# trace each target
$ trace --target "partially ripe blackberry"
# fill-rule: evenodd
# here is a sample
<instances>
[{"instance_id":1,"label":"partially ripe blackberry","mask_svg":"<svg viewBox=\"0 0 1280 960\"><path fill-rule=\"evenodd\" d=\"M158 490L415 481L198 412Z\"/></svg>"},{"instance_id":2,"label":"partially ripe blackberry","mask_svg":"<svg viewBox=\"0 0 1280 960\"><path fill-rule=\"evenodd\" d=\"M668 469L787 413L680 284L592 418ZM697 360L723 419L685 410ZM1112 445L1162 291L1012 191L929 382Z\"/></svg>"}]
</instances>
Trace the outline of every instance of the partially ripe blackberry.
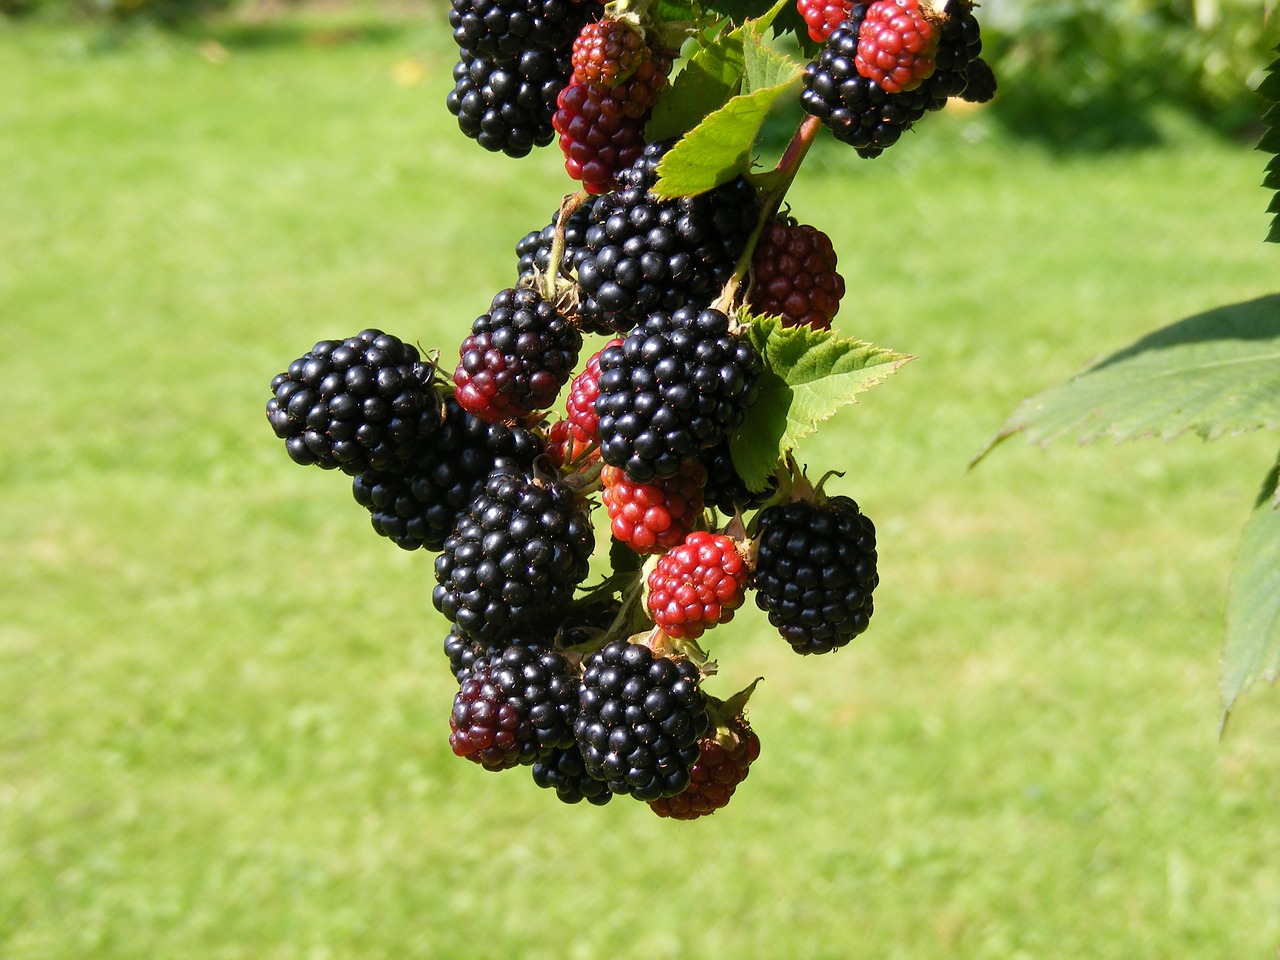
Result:
<instances>
[{"instance_id":1,"label":"partially ripe blackberry","mask_svg":"<svg viewBox=\"0 0 1280 960\"><path fill-rule=\"evenodd\" d=\"M581 292L580 317L595 328L624 332L655 311L670 312L687 305L709 306L729 278L757 219L756 191L741 176L710 191L691 197L660 199L649 192L657 180L657 168L671 141L647 144L639 160L615 175L620 189L597 198L592 204L584 251L575 264Z\"/></svg>"},{"instance_id":2,"label":"partially ripe blackberry","mask_svg":"<svg viewBox=\"0 0 1280 960\"><path fill-rule=\"evenodd\" d=\"M788 219L776 219L765 225L753 255L752 282L747 302L754 312L782 317L785 326L807 325L816 330L829 329L845 291L844 280L836 269L837 257L829 237L817 228Z\"/></svg>"},{"instance_id":3,"label":"partially ripe blackberry","mask_svg":"<svg viewBox=\"0 0 1280 960\"><path fill-rule=\"evenodd\" d=\"M756 492L749 489L738 472L733 462L728 439L702 454L701 462L706 470L707 477L703 492L704 504L731 516L735 510L746 511L756 508L772 497L778 486L777 477L771 475L768 479L764 490Z\"/></svg>"},{"instance_id":4,"label":"partially ripe blackberry","mask_svg":"<svg viewBox=\"0 0 1280 960\"><path fill-rule=\"evenodd\" d=\"M572 746L578 695L577 674L562 655L549 649L539 651L517 642L492 655L474 660L456 695L450 721L450 744L455 754L472 760L493 771L523 764L530 764L556 750Z\"/></svg>"},{"instance_id":5,"label":"partially ripe blackberry","mask_svg":"<svg viewBox=\"0 0 1280 960\"><path fill-rule=\"evenodd\" d=\"M483 491L486 479L495 469L514 474L528 470L544 447L536 435L523 427L487 423L465 411L451 394L443 398L443 420L429 440L420 445L417 455L407 464L394 471L371 471L357 475L353 482L353 497L370 512L373 529L406 550L420 549L440 550L456 525L459 517Z\"/></svg>"},{"instance_id":6,"label":"partially ripe blackberry","mask_svg":"<svg viewBox=\"0 0 1280 960\"><path fill-rule=\"evenodd\" d=\"M605 19L583 25L572 45L573 76L576 81L604 87L613 87L629 79L640 65L651 58L650 50L639 30L624 20Z\"/></svg>"},{"instance_id":7,"label":"partially ripe blackberry","mask_svg":"<svg viewBox=\"0 0 1280 960\"><path fill-rule=\"evenodd\" d=\"M576 743L566 748L555 749L546 758L533 762L532 771L533 780L539 787L554 790L558 799L565 803L574 804L585 800L590 804L598 806L608 803L614 795L603 782L588 775L580 749Z\"/></svg>"},{"instance_id":8,"label":"partially ripe blackberry","mask_svg":"<svg viewBox=\"0 0 1280 960\"><path fill-rule=\"evenodd\" d=\"M758 554L752 584L755 589L757 605L768 614L769 620L799 654L825 653L844 646L866 629L873 610L872 594L878 582L875 528L851 498L837 495L820 504L807 501L797 501L768 507L759 514Z\"/></svg>"},{"instance_id":9,"label":"partially ripe blackberry","mask_svg":"<svg viewBox=\"0 0 1280 960\"><path fill-rule=\"evenodd\" d=\"M600 361L599 395L596 402L603 462L622 469L637 483L674 475L686 464L699 461L703 451L718 445L742 422L747 408L755 401L763 362L750 344L731 333L728 315L716 310L684 308L670 315L655 313L627 336L621 345L603 350Z\"/></svg>"},{"instance_id":10,"label":"partially ripe blackberry","mask_svg":"<svg viewBox=\"0 0 1280 960\"><path fill-rule=\"evenodd\" d=\"M536 289L509 288L495 295L488 312L475 319L470 334L460 345L460 359L454 374L455 395L459 404L468 412L488 422L522 422L532 413L550 406L573 371L582 342L581 334Z\"/></svg>"},{"instance_id":11,"label":"partially ripe blackberry","mask_svg":"<svg viewBox=\"0 0 1280 960\"><path fill-rule=\"evenodd\" d=\"M440 402L432 387L433 367L422 362L415 347L379 330L370 329L342 341L322 340L271 381L272 398L265 407L269 422L295 462L355 474L370 470L397 469L411 459L439 427Z\"/></svg>"},{"instance_id":12,"label":"partially ripe blackberry","mask_svg":"<svg viewBox=\"0 0 1280 960\"><path fill-rule=\"evenodd\" d=\"M855 65L861 75L873 80L889 94L915 89L934 72L939 35L936 25L928 20L920 9L918 0L876 0L869 5L867 14L860 27Z\"/></svg>"},{"instance_id":13,"label":"partially ripe blackberry","mask_svg":"<svg viewBox=\"0 0 1280 960\"><path fill-rule=\"evenodd\" d=\"M434 607L470 637L492 646L520 627L539 623L569 605L575 586L586 577L594 540L584 503L568 487L557 481L542 482L531 477L497 473L490 475L481 494L464 514L434 564L437 583L432 595Z\"/></svg>"},{"instance_id":14,"label":"partially ripe blackberry","mask_svg":"<svg viewBox=\"0 0 1280 960\"><path fill-rule=\"evenodd\" d=\"M524 52L533 50L562 54L570 50L579 31L586 22L600 15L601 9L596 3L577 3L570 0L451 0L449 20L458 47L492 62L517 60Z\"/></svg>"},{"instance_id":15,"label":"partially ripe blackberry","mask_svg":"<svg viewBox=\"0 0 1280 960\"><path fill-rule=\"evenodd\" d=\"M761 742L744 717L738 716L700 742L701 756L691 770L691 782L686 790L674 796L650 802L651 809L659 816L680 820L691 820L712 814L728 804L738 785L748 777L750 765L759 757Z\"/></svg>"},{"instance_id":16,"label":"partially ripe blackberry","mask_svg":"<svg viewBox=\"0 0 1280 960\"><path fill-rule=\"evenodd\" d=\"M624 793L645 801L681 793L690 783L690 769L700 755L698 740L709 728L707 702L700 688L700 671L690 660L655 656L649 648L622 640L610 643L585 660L575 732L588 775L604 782L612 793Z\"/></svg>"},{"instance_id":17,"label":"partially ripe blackberry","mask_svg":"<svg viewBox=\"0 0 1280 960\"><path fill-rule=\"evenodd\" d=\"M703 510L703 490L706 480L706 470L700 463L682 465L676 476L641 483L631 480L621 468L604 466L601 472L602 493L601 498L610 519L610 529L612 537L640 555L660 553L681 543L694 528Z\"/></svg>"},{"instance_id":18,"label":"partially ripe blackberry","mask_svg":"<svg viewBox=\"0 0 1280 960\"><path fill-rule=\"evenodd\" d=\"M567 82L572 69L566 56L539 50L526 50L510 61L491 61L464 49L453 73L455 84L446 101L447 108L457 118L460 130L490 152L501 152L513 157L524 157L534 148L548 145L555 136L551 123L558 93Z\"/></svg>"}]
</instances>

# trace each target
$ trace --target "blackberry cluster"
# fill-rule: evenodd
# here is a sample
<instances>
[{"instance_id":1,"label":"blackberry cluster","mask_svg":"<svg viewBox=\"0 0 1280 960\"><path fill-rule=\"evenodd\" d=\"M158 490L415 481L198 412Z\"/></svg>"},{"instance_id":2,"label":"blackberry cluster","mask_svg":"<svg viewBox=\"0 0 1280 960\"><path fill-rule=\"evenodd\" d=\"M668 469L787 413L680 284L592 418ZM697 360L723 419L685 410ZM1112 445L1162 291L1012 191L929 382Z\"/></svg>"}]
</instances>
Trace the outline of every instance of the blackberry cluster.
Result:
<instances>
[{"instance_id":1,"label":"blackberry cluster","mask_svg":"<svg viewBox=\"0 0 1280 960\"><path fill-rule=\"evenodd\" d=\"M802 500L768 507L760 513L757 563L752 580L757 604L797 652L804 654L826 653L843 646L866 629L873 610L872 592L878 583L875 531L872 522L860 513L858 505L849 497L835 496L820 504Z\"/></svg>"},{"instance_id":2,"label":"blackberry cluster","mask_svg":"<svg viewBox=\"0 0 1280 960\"><path fill-rule=\"evenodd\" d=\"M601 470L602 500L610 520L610 530L614 539L641 555L663 552L679 544L691 532L701 516L704 504L703 491L706 481L706 470L700 463L685 464L674 477L655 479L645 482L635 482L620 468L606 466Z\"/></svg>"},{"instance_id":3,"label":"blackberry cluster","mask_svg":"<svg viewBox=\"0 0 1280 960\"><path fill-rule=\"evenodd\" d=\"M536 435L523 427L487 423L465 411L451 393L443 399L443 418L428 442L421 444L416 457L395 471L369 471L355 476L352 487L354 499L370 512L373 529L407 551L422 548L439 551L460 517L483 490L486 478L496 470L515 474L529 469L544 447Z\"/></svg>"},{"instance_id":4,"label":"blackberry cluster","mask_svg":"<svg viewBox=\"0 0 1280 960\"><path fill-rule=\"evenodd\" d=\"M560 653L514 642L491 656L475 657L460 684L450 719L450 745L456 755L466 757L493 771L520 765L526 765L548 756L554 750L573 746L573 724L577 710L578 688L576 672Z\"/></svg>"},{"instance_id":5,"label":"blackberry cluster","mask_svg":"<svg viewBox=\"0 0 1280 960\"><path fill-rule=\"evenodd\" d=\"M596 406L603 462L622 469L637 483L675 475L683 465L699 461L703 451L718 446L743 419L746 409L755 401L762 362L754 348L731 333L729 317L718 310L682 308L669 315L656 312L627 336L620 346L607 348L601 354Z\"/></svg>"},{"instance_id":6,"label":"blackberry cluster","mask_svg":"<svg viewBox=\"0 0 1280 960\"><path fill-rule=\"evenodd\" d=\"M506 289L495 296L488 312L477 318L460 348L460 359L454 374L455 395L460 406L484 421L523 421L533 412L550 406L572 373L582 341L581 335L539 292L530 288Z\"/></svg>"},{"instance_id":7,"label":"blackberry cluster","mask_svg":"<svg viewBox=\"0 0 1280 960\"><path fill-rule=\"evenodd\" d=\"M436 586L431 597L435 607L468 636L490 646L509 636L518 626L526 628L562 613L572 599L574 588L586 577L594 540L585 506L571 490L558 481L541 482L528 476L494 473L486 481L484 489L461 517L435 562Z\"/></svg>"},{"instance_id":8,"label":"blackberry cluster","mask_svg":"<svg viewBox=\"0 0 1280 960\"><path fill-rule=\"evenodd\" d=\"M941 24L938 48L935 56L936 70L926 83L932 97L930 109L941 109L947 98L961 96L969 85L971 72L982 51L981 28L974 14L972 0L948 0L945 8L946 20ZM989 81L991 90L994 94L995 79L992 74ZM984 67L989 75L991 69L983 62L980 73Z\"/></svg>"},{"instance_id":9,"label":"blackberry cluster","mask_svg":"<svg viewBox=\"0 0 1280 960\"><path fill-rule=\"evenodd\" d=\"M837 26L849 17L850 3L846 0L797 0L797 8L805 24L810 39L818 43L824 43Z\"/></svg>"},{"instance_id":10,"label":"blackberry cluster","mask_svg":"<svg viewBox=\"0 0 1280 960\"><path fill-rule=\"evenodd\" d=\"M579 315L592 329L625 332L654 311L670 312L687 305L708 306L731 275L758 218L755 191L742 176L695 197L661 199L649 192L658 179L657 167L671 143L649 143L636 163L616 174L619 190L597 198L591 207L584 252L575 260L581 296Z\"/></svg>"},{"instance_id":11,"label":"blackberry cluster","mask_svg":"<svg viewBox=\"0 0 1280 960\"><path fill-rule=\"evenodd\" d=\"M289 456L297 463L356 474L370 470L396 469L411 459L439 426L440 401L433 389L433 369L422 361L415 347L381 331L371 328L347 340L322 340L271 381L272 397L266 405L266 415L277 437L284 440Z\"/></svg>"},{"instance_id":12,"label":"blackberry cluster","mask_svg":"<svg viewBox=\"0 0 1280 960\"><path fill-rule=\"evenodd\" d=\"M617 640L588 657L584 664L575 734L588 776L603 781L611 792L630 795L644 801L677 795L690 784L690 770L700 755L698 741L709 728L707 702L700 688L700 672L691 661L681 658L656 657L648 647Z\"/></svg>"}]
</instances>

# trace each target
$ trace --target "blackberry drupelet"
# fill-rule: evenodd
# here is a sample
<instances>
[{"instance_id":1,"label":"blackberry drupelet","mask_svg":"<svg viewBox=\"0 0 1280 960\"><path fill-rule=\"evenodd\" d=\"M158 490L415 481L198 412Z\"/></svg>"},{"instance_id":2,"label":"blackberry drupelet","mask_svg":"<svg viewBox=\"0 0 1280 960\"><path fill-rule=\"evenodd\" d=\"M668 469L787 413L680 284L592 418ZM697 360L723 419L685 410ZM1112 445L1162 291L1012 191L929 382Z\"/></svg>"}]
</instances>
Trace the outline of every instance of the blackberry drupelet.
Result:
<instances>
[{"instance_id":1,"label":"blackberry drupelet","mask_svg":"<svg viewBox=\"0 0 1280 960\"><path fill-rule=\"evenodd\" d=\"M432 387L433 368L422 362L415 347L381 331L369 329L342 341L322 340L271 381L272 398L266 405L266 415L277 437L283 439L290 457L299 464L341 469L352 476L368 470L396 469L412 458L439 427L441 403Z\"/></svg>"},{"instance_id":2,"label":"blackberry drupelet","mask_svg":"<svg viewBox=\"0 0 1280 960\"><path fill-rule=\"evenodd\" d=\"M491 152L501 152L513 157L523 157L536 147L547 146L555 137L550 120L556 109L556 99L572 71L567 56L539 50L527 50L511 61L493 62L464 49L454 71L455 88L448 94L446 104L463 133Z\"/></svg>"},{"instance_id":3,"label":"blackberry drupelet","mask_svg":"<svg viewBox=\"0 0 1280 960\"><path fill-rule=\"evenodd\" d=\"M604 782L612 793L624 793L645 801L681 793L690 783L690 769L700 755L698 740L709 728L708 706L700 688L700 671L689 659L656 657L649 648L622 640L610 643L585 660L575 732L588 775Z\"/></svg>"},{"instance_id":4,"label":"blackberry drupelet","mask_svg":"<svg viewBox=\"0 0 1280 960\"><path fill-rule=\"evenodd\" d=\"M825 653L843 646L866 629L873 610L872 594L878 582L875 531L872 522L860 513L857 503L845 496L836 496L818 504L802 500L768 507L759 515L758 556L751 585L755 588L757 605L767 613L770 621L797 652L802 654Z\"/></svg>"},{"instance_id":5,"label":"blackberry drupelet","mask_svg":"<svg viewBox=\"0 0 1280 960\"><path fill-rule=\"evenodd\" d=\"M513 61L529 50L571 55L574 41L583 26L601 15L602 9L597 3L578 3L571 0L451 0L449 19L455 41L460 49L492 62Z\"/></svg>"},{"instance_id":6,"label":"blackberry drupelet","mask_svg":"<svg viewBox=\"0 0 1280 960\"><path fill-rule=\"evenodd\" d=\"M492 471L524 472L543 451L541 440L528 429L487 423L463 410L451 393L443 399L443 419L435 433L421 445L417 457L397 471L372 471L357 475L353 482L353 497L370 512L373 529L406 550L419 549L440 550L462 514L482 491L486 479Z\"/></svg>"},{"instance_id":7,"label":"blackberry drupelet","mask_svg":"<svg viewBox=\"0 0 1280 960\"><path fill-rule=\"evenodd\" d=\"M457 401L465 410L485 421L523 421L532 413L549 407L572 374L582 342L581 334L536 289L508 288L495 295L488 312L475 319L470 334L460 345L460 358L453 377Z\"/></svg>"},{"instance_id":8,"label":"blackberry drupelet","mask_svg":"<svg viewBox=\"0 0 1280 960\"><path fill-rule=\"evenodd\" d=\"M588 775L580 749L576 743L568 747L553 750L548 756L532 764L532 774L534 781L539 787L554 790L558 799L564 803L575 804L585 800L590 804L599 806L608 803L614 795L603 782Z\"/></svg>"},{"instance_id":9,"label":"blackberry drupelet","mask_svg":"<svg viewBox=\"0 0 1280 960\"><path fill-rule=\"evenodd\" d=\"M719 444L743 419L746 410L756 399L762 362L753 347L730 332L729 316L714 309L683 308L670 315L656 313L630 333L620 346L605 349L601 355L596 407L603 462L622 469L636 482L673 476L686 464L699 461L703 451Z\"/></svg>"},{"instance_id":10,"label":"blackberry drupelet","mask_svg":"<svg viewBox=\"0 0 1280 960\"><path fill-rule=\"evenodd\" d=\"M671 142L649 143L636 163L616 174L620 189L597 198L592 204L584 251L575 261L582 298L578 314L592 329L625 332L654 311L670 312L687 305L708 306L731 275L758 218L755 191L742 176L707 192L691 197L660 199L648 191L657 181L657 167Z\"/></svg>"},{"instance_id":11,"label":"blackberry drupelet","mask_svg":"<svg viewBox=\"0 0 1280 960\"><path fill-rule=\"evenodd\" d=\"M558 481L540 481L528 476L494 473L487 479L483 491L460 519L435 562L436 586L431 597L436 608L467 635L487 645L494 645L522 626L540 623L569 605L575 586L586 577L594 540L585 505L573 491Z\"/></svg>"},{"instance_id":12,"label":"blackberry drupelet","mask_svg":"<svg viewBox=\"0 0 1280 960\"><path fill-rule=\"evenodd\" d=\"M474 658L456 696L450 720L450 744L455 754L472 760L492 771L540 760L556 749L566 749L574 744L573 725L577 710L578 682L577 673L562 655L550 649L538 649L523 643L513 643L492 655Z\"/></svg>"}]
</instances>

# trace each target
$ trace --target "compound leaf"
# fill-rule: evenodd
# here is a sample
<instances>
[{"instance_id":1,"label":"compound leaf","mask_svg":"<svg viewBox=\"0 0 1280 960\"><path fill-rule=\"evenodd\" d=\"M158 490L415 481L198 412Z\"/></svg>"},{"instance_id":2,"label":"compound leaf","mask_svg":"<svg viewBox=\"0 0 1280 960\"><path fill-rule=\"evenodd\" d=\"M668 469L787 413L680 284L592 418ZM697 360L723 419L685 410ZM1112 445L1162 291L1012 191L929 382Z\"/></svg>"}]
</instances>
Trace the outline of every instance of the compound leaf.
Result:
<instances>
[{"instance_id":1,"label":"compound leaf","mask_svg":"<svg viewBox=\"0 0 1280 960\"><path fill-rule=\"evenodd\" d=\"M1226 633L1220 676L1220 692L1223 725L1236 700L1259 678L1274 683L1280 674L1280 512L1275 508L1274 493L1268 497L1261 497L1244 529L1228 591ZM1274 488L1274 470L1267 483Z\"/></svg>"}]
</instances>

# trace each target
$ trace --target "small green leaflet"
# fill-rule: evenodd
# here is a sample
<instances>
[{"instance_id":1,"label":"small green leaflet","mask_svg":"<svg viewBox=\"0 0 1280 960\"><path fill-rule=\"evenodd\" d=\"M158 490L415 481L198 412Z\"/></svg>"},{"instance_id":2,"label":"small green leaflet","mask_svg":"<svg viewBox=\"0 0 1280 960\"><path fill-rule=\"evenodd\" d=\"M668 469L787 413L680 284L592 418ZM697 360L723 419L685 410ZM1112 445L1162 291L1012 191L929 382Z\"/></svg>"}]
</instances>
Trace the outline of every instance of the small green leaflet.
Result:
<instances>
[{"instance_id":1,"label":"small green leaflet","mask_svg":"<svg viewBox=\"0 0 1280 960\"><path fill-rule=\"evenodd\" d=\"M846 404L856 403L856 395L879 383L914 357L897 353L863 342L840 338L831 331L816 331L808 327L784 327L778 317L748 318L747 337L765 362L757 401L747 412L745 421L730 439L731 456L748 489L763 490L780 457Z\"/></svg>"},{"instance_id":2,"label":"small green leaflet","mask_svg":"<svg viewBox=\"0 0 1280 960\"><path fill-rule=\"evenodd\" d=\"M646 126L646 141L653 142L684 136L709 114L721 108L740 88L745 67L742 29L738 28L718 35L711 43L698 49L676 77L670 89L661 96Z\"/></svg>"},{"instance_id":3,"label":"small green leaflet","mask_svg":"<svg viewBox=\"0 0 1280 960\"><path fill-rule=\"evenodd\" d=\"M1023 432L1034 443L1046 444L1072 433L1083 443L1109 436L1117 441L1153 436L1168 440L1190 430L1209 440L1228 434L1280 426L1280 293L1250 301L1224 306L1183 320L1148 335L1065 382L1021 403L1001 430L975 458L975 463L1007 438Z\"/></svg>"},{"instance_id":4,"label":"small green leaflet","mask_svg":"<svg viewBox=\"0 0 1280 960\"><path fill-rule=\"evenodd\" d=\"M1259 678L1274 683L1280 674L1280 513L1273 504L1273 497L1262 497L1245 526L1228 591L1226 635L1220 674L1220 694L1224 727L1233 704Z\"/></svg>"}]
</instances>

